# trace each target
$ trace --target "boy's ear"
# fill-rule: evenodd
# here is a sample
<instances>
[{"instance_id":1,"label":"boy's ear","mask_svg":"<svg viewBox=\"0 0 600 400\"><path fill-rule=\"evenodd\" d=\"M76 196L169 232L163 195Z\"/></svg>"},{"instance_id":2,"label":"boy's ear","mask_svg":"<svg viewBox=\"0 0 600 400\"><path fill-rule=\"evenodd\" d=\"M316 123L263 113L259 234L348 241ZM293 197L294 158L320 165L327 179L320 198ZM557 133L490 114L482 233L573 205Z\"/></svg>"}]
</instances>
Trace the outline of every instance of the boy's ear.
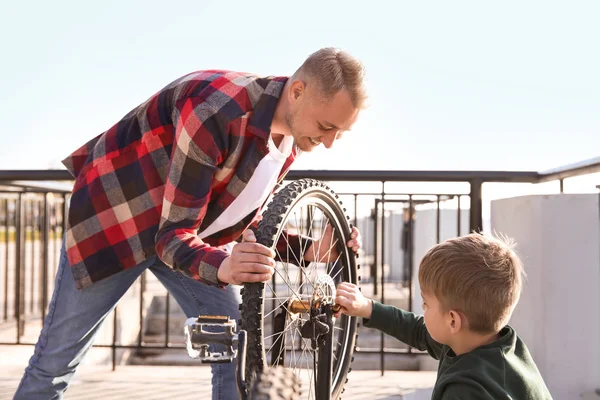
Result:
<instances>
[{"instance_id":1,"label":"boy's ear","mask_svg":"<svg viewBox=\"0 0 600 400\"><path fill-rule=\"evenodd\" d=\"M464 321L461 315L461 314L454 310L450 310L449 315L449 323L450 331L453 335L459 332L463 326Z\"/></svg>"}]
</instances>

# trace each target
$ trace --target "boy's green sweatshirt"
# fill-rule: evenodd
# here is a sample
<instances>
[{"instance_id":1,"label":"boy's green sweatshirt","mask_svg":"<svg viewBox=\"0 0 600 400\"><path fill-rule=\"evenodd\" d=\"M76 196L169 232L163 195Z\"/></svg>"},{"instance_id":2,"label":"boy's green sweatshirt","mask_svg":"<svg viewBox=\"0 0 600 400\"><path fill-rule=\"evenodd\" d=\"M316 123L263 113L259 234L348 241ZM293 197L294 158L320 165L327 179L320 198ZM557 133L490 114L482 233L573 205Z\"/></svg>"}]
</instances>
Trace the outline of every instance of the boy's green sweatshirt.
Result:
<instances>
[{"instance_id":1,"label":"boy's green sweatshirt","mask_svg":"<svg viewBox=\"0 0 600 400\"><path fill-rule=\"evenodd\" d=\"M378 329L419 350L425 350L433 357L439 361L438 374L431 400L546 400L552 398L526 346L509 325L500 330L500 338L494 342L458 356L447 346L439 343L432 339L426 328L423 317L400 309L373 301L373 311L370 319L364 319L364 326Z\"/></svg>"}]
</instances>

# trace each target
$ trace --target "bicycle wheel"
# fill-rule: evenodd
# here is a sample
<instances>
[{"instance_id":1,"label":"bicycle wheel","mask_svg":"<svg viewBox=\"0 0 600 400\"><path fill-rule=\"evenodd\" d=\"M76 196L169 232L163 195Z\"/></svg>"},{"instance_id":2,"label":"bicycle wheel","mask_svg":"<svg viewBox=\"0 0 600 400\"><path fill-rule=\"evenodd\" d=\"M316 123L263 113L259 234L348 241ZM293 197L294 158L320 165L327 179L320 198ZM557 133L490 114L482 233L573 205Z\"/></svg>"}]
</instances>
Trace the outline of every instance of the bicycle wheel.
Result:
<instances>
[{"instance_id":1,"label":"bicycle wheel","mask_svg":"<svg viewBox=\"0 0 600 400\"><path fill-rule=\"evenodd\" d=\"M301 179L291 183L277 193L264 212L256 233L257 242L276 250L278 262L272 281L268 283L246 283L242 291L241 326L247 333L246 381L250 381L267 366L279 365L293 370L303 383L303 398L319 400L338 399L341 394L349 372L357 336L357 318L343 315L335 321L327 336L318 336L314 327L317 314L332 305L336 285L341 281L358 283L356 256L345 244L349 239L350 229L347 217L336 194L323 183L312 179ZM302 256L308 249L311 241L304 238L320 239L329 224L332 233L327 243L321 242L320 254L330 254L314 262L306 262ZM330 257L334 248L339 255L334 259ZM324 395L322 387L326 383L329 390ZM315 343L322 343L316 349Z\"/></svg>"}]
</instances>

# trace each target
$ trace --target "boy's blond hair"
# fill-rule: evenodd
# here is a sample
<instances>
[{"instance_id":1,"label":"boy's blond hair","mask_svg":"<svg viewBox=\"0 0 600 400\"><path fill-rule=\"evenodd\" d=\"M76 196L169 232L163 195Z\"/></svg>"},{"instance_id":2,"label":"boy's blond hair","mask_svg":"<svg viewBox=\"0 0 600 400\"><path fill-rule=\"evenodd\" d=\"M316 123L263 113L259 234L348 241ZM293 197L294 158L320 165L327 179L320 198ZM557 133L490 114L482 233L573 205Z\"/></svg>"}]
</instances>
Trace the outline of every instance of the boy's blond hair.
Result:
<instances>
[{"instance_id":1,"label":"boy's blond hair","mask_svg":"<svg viewBox=\"0 0 600 400\"><path fill-rule=\"evenodd\" d=\"M365 70L362 63L343 50L331 47L327 47L316 51L309 56L293 76L293 78L306 80L308 85L312 82L315 82L318 88L327 100L331 99L338 92L343 89L347 90L353 105L358 109L364 108L367 96L363 80L364 80Z\"/></svg>"},{"instance_id":2,"label":"boy's blond hair","mask_svg":"<svg viewBox=\"0 0 600 400\"><path fill-rule=\"evenodd\" d=\"M475 233L445 241L431 248L421 261L418 277L422 292L433 295L439 300L444 311L456 310L466 316L468 328L472 331L483 334L497 332L507 323L520 295L524 273L521 261L513 249L515 243L502 236L491 236Z\"/></svg>"}]
</instances>

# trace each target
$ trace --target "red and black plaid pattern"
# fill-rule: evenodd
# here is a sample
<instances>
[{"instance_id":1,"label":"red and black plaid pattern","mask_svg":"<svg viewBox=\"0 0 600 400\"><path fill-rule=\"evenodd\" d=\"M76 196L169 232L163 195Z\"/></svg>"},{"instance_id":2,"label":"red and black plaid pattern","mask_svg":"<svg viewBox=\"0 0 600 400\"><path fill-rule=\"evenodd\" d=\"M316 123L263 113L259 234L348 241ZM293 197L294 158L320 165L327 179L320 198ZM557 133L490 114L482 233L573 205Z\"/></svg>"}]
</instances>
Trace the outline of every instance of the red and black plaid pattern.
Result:
<instances>
[{"instance_id":1,"label":"red and black plaid pattern","mask_svg":"<svg viewBox=\"0 0 600 400\"><path fill-rule=\"evenodd\" d=\"M233 201L245 187L261 159L268 153L268 136L276 105L287 77L263 77L228 71L210 70L191 73L171 83L129 113L111 128L90 141L66 158L63 163L75 178L68 219L66 238L67 253L78 288L84 288L99 280L136 265L155 254L168 265L208 284L218 285L217 270L227 253L218 247L240 238L241 233L258 217L258 210L245 217L238 224L201 240L196 234L210 225ZM279 179L283 179L297 153L295 148L282 169Z\"/></svg>"}]
</instances>

